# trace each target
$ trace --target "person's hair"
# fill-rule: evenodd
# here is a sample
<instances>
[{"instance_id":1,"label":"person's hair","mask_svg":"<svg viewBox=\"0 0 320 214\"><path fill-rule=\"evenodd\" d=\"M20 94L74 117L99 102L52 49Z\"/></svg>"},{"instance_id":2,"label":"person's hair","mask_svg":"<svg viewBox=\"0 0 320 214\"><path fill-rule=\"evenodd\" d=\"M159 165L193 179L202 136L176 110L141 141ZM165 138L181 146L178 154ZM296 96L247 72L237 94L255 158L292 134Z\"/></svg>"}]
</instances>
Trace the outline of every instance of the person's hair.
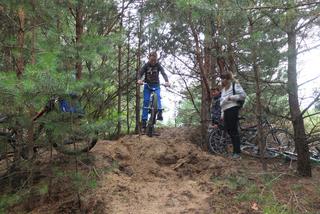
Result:
<instances>
[{"instance_id":1,"label":"person's hair","mask_svg":"<svg viewBox=\"0 0 320 214\"><path fill-rule=\"evenodd\" d=\"M149 57L153 56L157 58L157 54L154 50L153 52L150 52L148 56Z\"/></svg>"},{"instance_id":2,"label":"person's hair","mask_svg":"<svg viewBox=\"0 0 320 214\"><path fill-rule=\"evenodd\" d=\"M226 89L228 89L230 86L232 82L237 82L237 81L234 77L233 73L229 71L226 72L222 74L221 75L221 79L225 79L229 81L228 82L225 86L222 86Z\"/></svg>"},{"instance_id":3,"label":"person's hair","mask_svg":"<svg viewBox=\"0 0 320 214\"><path fill-rule=\"evenodd\" d=\"M226 72L221 74L221 79L233 80L234 78L232 72Z\"/></svg>"}]
</instances>

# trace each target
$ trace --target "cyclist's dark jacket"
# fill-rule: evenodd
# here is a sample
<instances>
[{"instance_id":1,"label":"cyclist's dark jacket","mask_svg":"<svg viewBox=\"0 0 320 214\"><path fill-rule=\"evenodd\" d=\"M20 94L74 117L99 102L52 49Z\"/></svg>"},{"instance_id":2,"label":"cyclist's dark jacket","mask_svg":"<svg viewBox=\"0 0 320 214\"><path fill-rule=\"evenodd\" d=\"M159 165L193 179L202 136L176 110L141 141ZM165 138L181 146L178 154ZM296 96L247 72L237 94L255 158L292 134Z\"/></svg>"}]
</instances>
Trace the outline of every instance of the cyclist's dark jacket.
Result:
<instances>
[{"instance_id":1,"label":"cyclist's dark jacket","mask_svg":"<svg viewBox=\"0 0 320 214\"><path fill-rule=\"evenodd\" d=\"M163 67L158 63L152 66L148 61L141 69L139 75L139 79L141 79L144 74L145 76L144 82L148 83L149 84L158 84L160 83L159 78L159 73L161 72L162 75L166 82L168 82L168 78L164 71Z\"/></svg>"}]
</instances>

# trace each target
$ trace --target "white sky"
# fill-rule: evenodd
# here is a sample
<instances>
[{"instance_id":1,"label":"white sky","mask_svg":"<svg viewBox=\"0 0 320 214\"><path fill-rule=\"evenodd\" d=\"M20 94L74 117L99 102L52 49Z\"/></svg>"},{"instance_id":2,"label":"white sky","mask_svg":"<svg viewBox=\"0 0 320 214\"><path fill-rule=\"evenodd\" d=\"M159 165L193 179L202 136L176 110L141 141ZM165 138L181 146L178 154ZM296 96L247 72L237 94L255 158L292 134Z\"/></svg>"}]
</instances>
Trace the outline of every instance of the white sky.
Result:
<instances>
[{"instance_id":1,"label":"white sky","mask_svg":"<svg viewBox=\"0 0 320 214\"><path fill-rule=\"evenodd\" d=\"M299 90L299 96L301 99L301 106L304 107L308 106L311 101L312 103L313 89L316 88L320 88L320 46L319 48L311 50L311 51L301 54L298 58L298 73L299 71L298 80L298 85L302 84ZM308 82L304 85L303 83ZM309 80L313 80L309 82L308 83Z\"/></svg>"}]
</instances>

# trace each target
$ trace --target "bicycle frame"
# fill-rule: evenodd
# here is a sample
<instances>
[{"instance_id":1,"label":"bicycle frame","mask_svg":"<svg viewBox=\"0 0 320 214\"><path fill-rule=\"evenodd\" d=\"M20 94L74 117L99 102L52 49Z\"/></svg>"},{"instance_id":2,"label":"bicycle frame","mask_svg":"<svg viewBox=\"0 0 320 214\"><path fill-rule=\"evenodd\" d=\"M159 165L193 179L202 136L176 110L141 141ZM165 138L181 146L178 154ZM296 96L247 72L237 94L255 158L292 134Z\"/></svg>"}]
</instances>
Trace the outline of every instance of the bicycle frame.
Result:
<instances>
[{"instance_id":1,"label":"bicycle frame","mask_svg":"<svg viewBox=\"0 0 320 214\"><path fill-rule=\"evenodd\" d=\"M150 85L146 83L144 83L151 91L150 99L148 109L148 114L150 114L149 119L148 117L147 130L147 135L150 137L154 136L153 135L154 127L155 122L156 124L156 116L158 112L158 98L156 92L155 94L156 88L150 87Z\"/></svg>"}]
</instances>

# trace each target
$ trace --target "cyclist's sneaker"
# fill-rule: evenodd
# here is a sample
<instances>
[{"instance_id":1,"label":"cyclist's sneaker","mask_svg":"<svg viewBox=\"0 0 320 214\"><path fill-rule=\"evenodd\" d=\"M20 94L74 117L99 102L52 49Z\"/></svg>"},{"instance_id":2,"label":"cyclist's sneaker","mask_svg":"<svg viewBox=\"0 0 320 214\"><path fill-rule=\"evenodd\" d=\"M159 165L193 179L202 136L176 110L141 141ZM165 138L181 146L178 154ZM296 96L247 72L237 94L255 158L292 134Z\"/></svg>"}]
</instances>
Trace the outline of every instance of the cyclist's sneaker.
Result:
<instances>
[{"instance_id":1,"label":"cyclist's sneaker","mask_svg":"<svg viewBox=\"0 0 320 214\"><path fill-rule=\"evenodd\" d=\"M146 133L146 128L142 128L141 133L143 135L147 134Z\"/></svg>"},{"instance_id":2,"label":"cyclist's sneaker","mask_svg":"<svg viewBox=\"0 0 320 214\"><path fill-rule=\"evenodd\" d=\"M142 127L141 125L142 129L146 129L147 120L146 122L146 120L142 120Z\"/></svg>"},{"instance_id":3,"label":"cyclist's sneaker","mask_svg":"<svg viewBox=\"0 0 320 214\"><path fill-rule=\"evenodd\" d=\"M161 120L163 120L162 111L159 111L157 115L157 120L163 121Z\"/></svg>"},{"instance_id":4,"label":"cyclist's sneaker","mask_svg":"<svg viewBox=\"0 0 320 214\"><path fill-rule=\"evenodd\" d=\"M241 159L241 158L240 154L236 153L235 153L232 155L232 159Z\"/></svg>"}]
</instances>

